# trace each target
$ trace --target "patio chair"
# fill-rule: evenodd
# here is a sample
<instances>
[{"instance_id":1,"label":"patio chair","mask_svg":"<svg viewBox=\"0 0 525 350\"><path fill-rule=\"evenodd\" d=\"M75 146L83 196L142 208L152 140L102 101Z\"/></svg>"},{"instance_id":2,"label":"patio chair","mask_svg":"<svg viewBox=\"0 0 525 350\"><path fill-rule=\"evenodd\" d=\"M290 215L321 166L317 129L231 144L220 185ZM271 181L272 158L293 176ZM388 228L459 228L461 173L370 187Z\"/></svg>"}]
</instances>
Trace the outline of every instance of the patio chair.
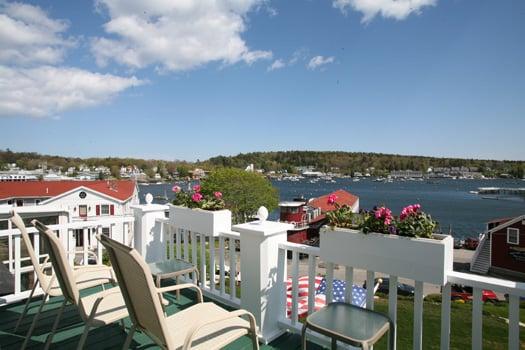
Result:
<instances>
[{"instance_id":1,"label":"patio chair","mask_svg":"<svg viewBox=\"0 0 525 350\"><path fill-rule=\"evenodd\" d=\"M48 228L37 220L33 220L32 223L38 230L44 239L50 250L49 254L51 262L64 297L64 300L56 316L52 329L47 338L45 349L50 345L66 304L70 303L76 306L82 319L85 323L85 328L78 345L78 349L82 349L87 337L89 331L91 327L97 327L107 325L117 321L121 321L129 315L121 292L118 286L86 296L81 296L77 284L78 272L72 269L69 263L64 249L55 234Z\"/></svg>"},{"instance_id":2,"label":"patio chair","mask_svg":"<svg viewBox=\"0 0 525 350\"><path fill-rule=\"evenodd\" d=\"M26 301L22 314L18 318L14 331L17 331L28 311L30 303L34 296L36 290L39 284L43 292L42 299L37 312L26 335L25 341L22 348L26 346L36 325L44 305L49 297L62 296L62 291L54 274L47 274L46 270L50 271L48 263L48 256L41 265L40 261L35 252L25 225L21 217L14 211L10 211L10 221L20 230L21 236L34 269L37 279L32 288L29 296ZM75 266L74 271L78 289L83 289L90 288L101 285L104 289L104 283L117 283L111 267L103 265L90 265L86 266Z\"/></svg>"},{"instance_id":3,"label":"patio chair","mask_svg":"<svg viewBox=\"0 0 525 350\"><path fill-rule=\"evenodd\" d=\"M219 349L239 338L250 333L254 349L259 349L256 324L254 316L246 310L236 310L230 312L210 302L203 302L202 292L198 286L190 283L180 284L162 288L156 288L150 271L142 256L135 250L103 235L96 236L106 248L113 266L133 324L132 328L124 345L124 349L129 346L135 330L139 330L146 334L162 348L170 350L181 349ZM191 287L196 290L198 303L169 316L164 315L159 298L159 294L179 290ZM248 320L244 320L239 316L247 316Z\"/></svg>"}]
</instances>

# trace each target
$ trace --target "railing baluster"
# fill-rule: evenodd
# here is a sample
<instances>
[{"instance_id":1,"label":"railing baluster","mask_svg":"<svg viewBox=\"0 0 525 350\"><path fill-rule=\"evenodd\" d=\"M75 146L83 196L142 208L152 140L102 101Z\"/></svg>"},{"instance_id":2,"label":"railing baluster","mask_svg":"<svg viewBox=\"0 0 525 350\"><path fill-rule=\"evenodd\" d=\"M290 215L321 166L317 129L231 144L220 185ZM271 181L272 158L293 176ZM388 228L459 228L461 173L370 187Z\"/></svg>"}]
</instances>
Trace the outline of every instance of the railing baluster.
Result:
<instances>
[{"instance_id":1,"label":"railing baluster","mask_svg":"<svg viewBox=\"0 0 525 350\"><path fill-rule=\"evenodd\" d=\"M219 262L220 274L219 278L220 282L220 291L221 295L225 295L225 240L224 236L220 236L219 239L219 257L220 255Z\"/></svg>"},{"instance_id":2,"label":"railing baluster","mask_svg":"<svg viewBox=\"0 0 525 350\"><path fill-rule=\"evenodd\" d=\"M35 255L36 256L39 263L40 263L40 244L39 233L37 230L37 232L33 234L33 244ZM36 283L37 279L36 270L34 273L34 283Z\"/></svg>"},{"instance_id":3,"label":"railing baluster","mask_svg":"<svg viewBox=\"0 0 525 350\"><path fill-rule=\"evenodd\" d=\"M308 287L308 314L310 314L314 311L315 301L315 288L316 266L316 258L313 254L309 254L308 257L308 278L309 282Z\"/></svg>"},{"instance_id":4,"label":"railing baluster","mask_svg":"<svg viewBox=\"0 0 525 350\"><path fill-rule=\"evenodd\" d=\"M297 321L298 317L298 288L299 268L298 253L296 250L292 250L292 273L291 277L292 281L292 299L291 301L292 303L291 321L294 326Z\"/></svg>"},{"instance_id":5,"label":"railing baluster","mask_svg":"<svg viewBox=\"0 0 525 350\"><path fill-rule=\"evenodd\" d=\"M101 243L97 241L97 262L98 264L102 264L102 259L103 261L102 254L103 256L102 251L103 248ZM97 226L96 230L97 234L101 234L102 230L102 228L101 226Z\"/></svg>"},{"instance_id":6,"label":"railing baluster","mask_svg":"<svg viewBox=\"0 0 525 350\"><path fill-rule=\"evenodd\" d=\"M210 286L211 291L215 291L215 280L216 276L215 267L215 241L216 241L214 236L209 236L208 240L209 248L209 265L210 283L209 288Z\"/></svg>"},{"instance_id":7,"label":"railing baluster","mask_svg":"<svg viewBox=\"0 0 525 350\"><path fill-rule=\"evenodd\" d=\"M183 230L184 246L184 260L188 262L190 261L189 252L189 246L188 242L189 238L188 232L187 230Z\"/></svg>"},{"instance_id":8,"label":"railing baluster","mask_svg":"<svg viewBox=\"0 0 525 350\"><path fill-rule=\"evenodd\" d=\"M167 222L163 223L162 222L162 226L165 226L165 229L168 235L167 243L168 241L169 243L169 259L172 260L175 258L175 232L176 230Z\"/></svg>"},{"instance_id":9,"label":"railing baluster","mask_svg":"<svg viewBox=\"0 0 525 350\"><path fill-rule=\"evenodd\" d=\"M83 228L83 265L88 265L88 230L89 232L88 228Z\"/></svg>"},{"instance_id":10,"label":"railing baluster","mask_svg":"<svg viewBox=\"0 0 525 350\"><path fill-rule=\"evenodd\" d=\"M354 271L353 267L349 266L345 266L345 279L346 283L345 294L345 302L348 303L352 303L353 295L353 281Z\"/></svg>"},{"instance_id":11,"label":"railing baluster","mask_svg":"<svg viewBox=\"0 0 525 350\"><path fill-rule=\"evenodd\" d=\"M198 235L200 236L200 243L201 247L200 256L201 261L200 262L200 284L201 288L206 289L207 285L206 274L206 235L202 234Z\"/></svg>"},{"instance_id":12,"label":"railing baluster","mask_svg":"<svg viewBox=\"0 0 525 350\"><path fill-rule=\"evenodd\" d=\"M15 284L14 293L17 294L21 292L21 254L20 235L17 234L14 238L14 280Z\"/></svg>"},{"instance_id":13,"label":"railing baluster","mask_svg":"<svg viewBox=\"0 0 525 350\"><path fill-rule=\"evenodd\" d=\"M192 259L191 263L196 266L198 266L197 255L197 242L196 233L192 231L193 232L190 232L191 237ZM195 273L193 273L193 283L197 284L197 277Z\"/></svg>"},{"instance_id":14,"label":"railing baluster","mask_svg":"<svg viewBox=\"0 0 525 350\"><path fill-rule=\"evenodd\" d=\"M8 244L9 250L8 248L9 262L8 267L10 272L13 273L14 271L14 267L13 250L10 248L13 247L13 234L11 222L12 221L8 220L8 228L10 231L9 235L8 236Z\"/></svg>"},{"instance_id":15,"label":"railing baluster","mask_svg":"<svg viewBox=\"0 0 525 350\"><path fill-rule=\"evenodd\" d=\"M508 342L509 346L509 350L518 350L520 346L520 339L519 335L520 327L520 306L519 304L520 300L518 296L514 295L509 295L509 338Z\"/></svg>"},{"instance_id":16,"label":"railing baluster","mask_svg":"<svg viewBox=\"0 0 525 350\"><path fill-rule=\"evenodd\" d=\"M334 264L331 262L326 262L326 287L327 285L326 292L326 304L331 303L333 300L333 282Z\"/></svg>"},{"instance_id":17,"label":"railing baluster","mask_svg":"<svg viewBox=\"0 0 525 350\"><path fill-rule=\"evenodd\" d=\"M174 228L176 239L176 257L177 259L181 259L181 240L182 230L177 228Z\"/></svg>"},{"instance_id":18,"label":"railing baluster","mask_svg":"<svg viewBox=\"0 0 525 350\"><path fill-rule=\"evenodd\" d=\"M413 336L413 350L422 350L423 322L423 289L424 283L420 281L415 281L414 306L414 313Z\"/></svg>"},{"instance_id":19,"label":"railing baluster","mask_svg":"<svg viewBox=\"0 0 525 350\"><path fill-rule=\"evenodd\" d=\"M397 342L397 292L398 276L389 275L389 286L388 309L388 314L394 325L394 329L391 329L390 332L393 332L394 346L390 350L395 350Z\"/></svg>"},{"instance_id":20,"label":"railing baluster","mask_svg":"<svg viewBox=\"0 0 525 350\"><path fill-rule=\"evenodd\" d=\"M230 285L230 298L232 299L236 297L236 290L235 286L236 274L236 256L235 241L233 238L229 238L228 240L230 264L230 281L229 279Z\"/></svg>"},{"instance_id":21,"label":"railing baluster","mask_svg":"<svg viewBox=\"0 0 525 350\"><path fill-rule=\"evenodd\" d=\"M277 308L279 311L279 318L287 319L287 288L286 284L287 276L287 249L278 248L278 268L276 276L276 283L281 285L279 292L280 297L279 300L279 304Z\"/></svg>"},{"instance_id":22,"label":"railing baluster","mask_svg":"<svg viewBox=\"0 0 525 350\"><path fill-rule=\"evenodd\" d=\"M472 349L482 349L482 288L473 287L472 304Z\"/></svg>"},{"instance_id":23,"label":"railing baluster","mask_svg":"<svg viewBox=\"0 0 525 350\"><path fill-rule=\"evenodd\" d=\"M366 287L367 285L366 291L367 289L366 296L366 308L370 310L374 310L374 292L375 282L374 280L375 276L375 272L373 271L368 271L367 269L367 274Z\"/></svg>"},{"instance_id":24,"label":"railing baluster","mask_svg":"<svg viewBox=\"0 0 525 350\"><path fill-rule=\"evenodd\" d=\"M450 346L450 329L451 307L451 284L447 283L442 289L441 314L441 339L440 350L448 350Z\"/></svg>"}]
</instances>

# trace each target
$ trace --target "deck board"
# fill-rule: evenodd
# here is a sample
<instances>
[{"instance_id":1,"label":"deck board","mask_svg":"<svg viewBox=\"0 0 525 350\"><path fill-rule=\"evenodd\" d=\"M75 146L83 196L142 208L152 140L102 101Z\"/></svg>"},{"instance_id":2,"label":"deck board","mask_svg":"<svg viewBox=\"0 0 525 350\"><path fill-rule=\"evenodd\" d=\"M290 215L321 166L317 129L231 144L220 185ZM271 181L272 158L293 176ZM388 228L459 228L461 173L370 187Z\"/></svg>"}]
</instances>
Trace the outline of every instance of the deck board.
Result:
<instances>
[{"instance_id":1,"label":"deck board","mask_svg":"<svg viewBox=\"0 0 525 350\"><path fill-rule=\"evenodd\" d=\"M23 310L24 304L20 303L0 307L0 350L14 350L20 348L40 303L41 299L35 299L31 304L28 314L15 334L14 327L19 316ZM75 349L83 331L84 325L75 307L68 304L65 310L57 332L53 339L51 349ZM94 350L113 349L120 349L125 340L127 332L131 324L128 317L125 322L126 331L121 327L120 323L92 329L89 333L85 348ZM35 350L43 348L57 312L63 300L61 297L54 297L46 303L37 325L29 343L28 349ZM268 345L261 345L262 350L291 350L300 349L300 336L286 333ZM163 296L171 302L166 310L168 315L182 310L194 304L196 299L194 293L190 291L184 291L179 302L174 295L167 293ZM131 345L131 349L158 349L159 347L144 333L136 332ZM252 350L251 340L247 335L230 344L224 349L233 350ZM86 291L82 291L82 295L98 292L97 287ZM310 343L308 349L321 349L321 347ZM218 304L227 309L232 309L224 305Z\"/></svg>"}]
</instances>

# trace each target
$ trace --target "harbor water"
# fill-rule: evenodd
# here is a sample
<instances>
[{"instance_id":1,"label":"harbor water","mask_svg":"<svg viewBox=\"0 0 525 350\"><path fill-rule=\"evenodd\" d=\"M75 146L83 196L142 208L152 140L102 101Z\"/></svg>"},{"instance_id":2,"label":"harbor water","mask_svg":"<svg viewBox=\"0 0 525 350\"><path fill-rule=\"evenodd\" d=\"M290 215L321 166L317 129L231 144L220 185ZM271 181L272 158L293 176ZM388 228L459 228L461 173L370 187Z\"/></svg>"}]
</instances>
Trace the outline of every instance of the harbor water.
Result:
<instances>
[{"instance_id":1,"label":"harbor water","mask_svg":"<svg viewBox=\"0 0 525 350\"><path fill-rule=\"evenodd\" d=\"M495 218L508 217L514 217L525 213L525 196L488 196L475 193L479 187L499 187L514 188L525 187L525 181L505 179L481 180L470 180L434 179L419 181L407 181L377 182L367 178L356 181L345 178L334 178L335 182L322 180L312 183L306 179L298 181L273 181L273 185L279 190L280 200L291 200L297 197L311 198L320 196L339 189L343 189L360 197L360 209L369 209L376 205L387 205L397 216L404 206L417 203L421 204L424 211L432 214L433 218L438 221L443 232L448 233L450 229L454 236L460 238L476 236L484 230L487 222ZM151 184L149 185L139 185L140 197L142 203L146 193L152 193L160 203L167 202L161 198L167 196L168 200L173 199L172 184ZM274 211L269 218L278 219L278 211Z\"/></svg>"}]
</instances>

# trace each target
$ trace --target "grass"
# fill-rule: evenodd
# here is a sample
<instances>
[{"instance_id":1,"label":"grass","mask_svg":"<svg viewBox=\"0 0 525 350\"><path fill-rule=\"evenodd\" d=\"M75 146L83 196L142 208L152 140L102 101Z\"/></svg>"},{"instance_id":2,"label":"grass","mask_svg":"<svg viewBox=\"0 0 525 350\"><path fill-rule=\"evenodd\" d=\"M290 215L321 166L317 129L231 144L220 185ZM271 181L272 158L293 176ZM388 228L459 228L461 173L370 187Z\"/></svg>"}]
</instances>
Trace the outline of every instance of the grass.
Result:
<instances>
[{"instance_id":1,"label":"grass","mask_svg":"<svg viewBox=\"0 0 525 350\"><path fill-rule=\"evenodd\" d=\"M508 318L508 304L503 302L498 304L487 304L483 306L483 349L495 350L508 348L508 326L504 318ZM451 303L451 338L450 349L471 349L472 304ZM423 317L423 349L440 349L441 318L441 303L425 301ZM400 298L398 302L397 318L398 324L397 349L412 349L413 319L413 300ZM375 310L385 313L388 313L388 299L381 298L375 301ZM387 349L387 337L383 337L374 349ZM520 333L520 348L525 350L525 333L522 329ZM525 323L525 312L521 306L520 321Z\"/></svg>"}]
</instances>

